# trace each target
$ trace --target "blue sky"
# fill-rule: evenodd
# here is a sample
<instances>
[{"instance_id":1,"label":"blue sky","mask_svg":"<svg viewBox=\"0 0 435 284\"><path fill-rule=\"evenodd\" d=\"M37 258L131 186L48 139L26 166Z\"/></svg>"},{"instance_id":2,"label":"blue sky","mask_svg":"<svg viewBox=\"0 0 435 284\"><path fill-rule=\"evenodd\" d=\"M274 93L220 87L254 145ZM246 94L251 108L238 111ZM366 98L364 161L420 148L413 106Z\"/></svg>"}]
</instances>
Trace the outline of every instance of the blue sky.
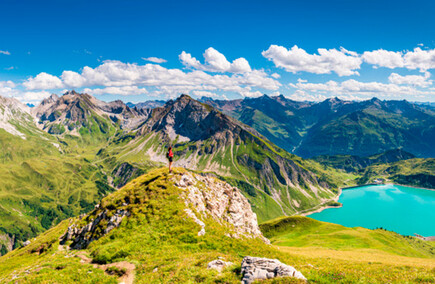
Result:
<instances>
[{"instance_id":1,"label":"blue sky","mask_svg":"<svg viewBox=\"0 0 435 284\"><path fill-rule=\"evenodd\" d=\"M51 93L61 93L69 88L88 92L103 100L119 99L136 102L151 99L168 99L184 92L196 96L208 95L220 98L235 98L257 96L264 93L274 95L281 93L296 100L320 100L333 96L349 99L366 99L374 96L385 99L407 99L413 101L435 101L435 90L432 81L435 64L435 1L219 1L137 1L28 1L2 0L0 7L0 95L16 97L25 102L36 102ZM149 61L142 59L151 57L165 59Z\"/></svg>"}]
</instances>

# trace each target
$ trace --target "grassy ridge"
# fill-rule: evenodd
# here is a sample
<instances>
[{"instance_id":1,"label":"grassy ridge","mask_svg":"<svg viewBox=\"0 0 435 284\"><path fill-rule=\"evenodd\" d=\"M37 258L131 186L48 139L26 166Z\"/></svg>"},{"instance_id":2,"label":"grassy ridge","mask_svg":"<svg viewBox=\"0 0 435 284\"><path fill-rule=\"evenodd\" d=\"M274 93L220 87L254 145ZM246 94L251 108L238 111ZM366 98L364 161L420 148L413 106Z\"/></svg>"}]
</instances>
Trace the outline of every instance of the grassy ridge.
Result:
<instances>
[{"instance_id":1,"label":"grassy ridge","mask_svg":"<svg viewBox=\"0 0 435 284\"><path fill-rule=\"evenodd\" d=\"M206 234L200 237L196 235L201 227L185 216L184 209L184 202L180 199L181 189L174 186L166 169L158 169L138 178L120 190L102 200L101 206L113 212L118 209L127 198L132 202L126 207L132 212L132 216L122 222L120 227L112 231L107 235L92 243L88 249L80 251L67 251L60 247L58 239L63 233L69 224L78 220L65 221L37 238L28 246L14 251L0 258L0 282L8 283L15 281L22 283L48 282L69 283L79 282L96 283L116 283L116 277L107 275L101 270L89 264L81 263L78 254L85 254L98 263L109 263L119 261L128 261L136 266L135 283L240 283L240 264L243 257L247 255L275 258L300 270L308 279L309 283L430 283L435 281L435 264L432 259L425 258L425 264L413 258L395 258L396 263L368 262L361 259L342 259L335 257L337 250L326 251L317 249L318 253L310 254L305 251L288 250L284 247L274 248L254 239L234 239L226 236L227 231L222 225L210 218L206 218ZM220 273L207 269L207 263L219 256L235 264ZM285 277L281 280L267 281L262 283L302 283ZM315 228L312 224L304 222L304 228ZM395 241L395 236L385 235L386 239ZM175 176L184 170L176 169ZM271 229L265 234L272 234ZM373 237L368 233L367 238ZM90 217L96 215L91 212Z\"/></svg>"}]
</instances>

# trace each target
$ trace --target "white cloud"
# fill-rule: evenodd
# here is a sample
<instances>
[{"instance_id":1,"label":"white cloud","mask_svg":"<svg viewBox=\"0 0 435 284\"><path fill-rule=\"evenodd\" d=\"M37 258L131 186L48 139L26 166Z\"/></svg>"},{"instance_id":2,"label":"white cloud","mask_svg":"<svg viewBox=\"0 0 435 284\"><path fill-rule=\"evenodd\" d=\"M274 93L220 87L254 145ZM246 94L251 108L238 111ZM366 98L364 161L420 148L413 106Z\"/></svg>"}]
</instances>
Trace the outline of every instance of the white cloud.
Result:
<instances>
[{"instance_id":1,"label":"white cloud","mask_svg":"<svg viewBox=\"0 0 435 284\"><path fill-rule=\"evenodd\" d=\"M149 92L144 88L139 88L136 86L124 86L122 87L114 87L98 88L92 89L86 88L85 87L84 92L92 95L106 95L104 94L119 95L125 96L132 95L137 95L146 94Z\"/></svg>"},{"instance_id":2,"label":"white cloud","mask_svg":"<svg viewBox=\"0 0 435 284\"><path fill-rule=\"evenodd\" d=\"M244 97L254 98L263 96L264 94L258 91L257 91L244 90L240 91L240 94Z\"/></svg>"},{"instance_id":3,"label":"white cloud","mask_svg":"<svg viewBox=\"0 0 435 284\"><path fill-rule=\"evenodd\" d=\"M400 85L404 85L402 84L422 87L427 87L431 85L432 85L432 80L429 80L429 79L431 75L429 72L424 72L426 73L422 76L418 75L410 75L402 76L396 73L392 73L389 77L388 79L390 83Z\"/></svg>"},{"instance_id":4,"label":"white cloud","mask_svg":"<svg viewBox=\"0 0 435 284\"><path fill-rule=\"evenodd\" d=\"M192 91L192 95L198 97L198 98L205 97L213 98L217 99L222 98L222 99L226 99L227 98L223 95L220 95L213 92L205 91L198 91L194 90L196 91Z\"/></svg>"},{"instance_id":5,"label":"white cloud","mask_svg":"<svg viewBox=\"0 0 435 284\"><path fill-rule=\"evenodd\" d=\"M285 96L288 98L297 101L322 101L328 98L326 97L328 96L316 94L313 95L301 90L296 90L293 94Z\"/></svg>"},{"instance_id":6,"label":"white cloud","mask_svg":"<svg viewBox=\"0 0 435 284\"><path fill-rule=\"evenodd\" d=\"M75 72L71 71L64 71L61 76L61 78L63 82L64 85L69 87L72 88L76 88L80 87L84 85L86 81L86 79L79 74Z\"/></svg>"},{"instance_id":7,"label":"white cloud","mask_svg":"<svg viewBox=\"0 0 435 284\"><path fill-rule=\"evenodd\" d=\"M162 58L152 57L150 57L146 58L142 57L143 60L148 61L155 63L159 63L158 64L167 62L168 61Z\"/></svg>"},{"instance_id":8,"label":"white cloud","mask_svg":"<svg viewBox=\"0 0 435 284\"><path fill-rule=\"evenodd\" d=\"M410 51L404 54L405 66L409 69L418 69L421 71L425 71L429 69L434 69L435 67L435 49L429 50L423 50L420 48L416 48L412 51Z\"/></svg>"},{"instance_id":9,"label":"white cloud","mask_svg":"<svg viewBox=\"0 0 435 284\"><path fill-rule=\"evenodd\" d=\"M369 98L375 96L387 99L401 99L405 98L421 99L430 96L435 95L435 92L430 90L419 90L411 86L405 85L399 85L390 83L388 84L377 82L362 82L351 79L340 83L335 81L329 81L325 83L305 83L299 82L295 84L290 84L290 86L302 91L314 94L322 94L328 96L337 96L344 99L353 99L351 100Z\"/></svg>"},{"instance_id":10,"label":"white cloud","mask_svg":"<svg viewBox=\"0 0 435 284\"><path fill-rule=\"evenodd\" d=\"M435 49L427 50L422 50L419 46L412 51L403 52L399 52L387 51L382 49L371 51L365 51L362 57L366 63L372 64L378 67L397 68L404 67L411 70L419 70L423 72L427 70L435 68Z\"/></svg>"},{"instance_id":11,"label":"white cloud","mask_svg":"<svg viewBox=\"0 0 435 284\"><path fill-rule=\"evenodd\" d=\"M0 81L0 96L7 97L13 96L16 92L16 91L14 88L17 86L11 81Z\"/></svg>"},{"instance_id":12,"label":"white cloud","mask_svg":"<svg viewBox=\"0 0 435 284\"><path fill-rule=\"evenodd\" d=\"M35 78L32 77L26 80L23 84L25 88L29 90L33 90L40 89L38 90L49 89L54 89L61 88L64 86L61 80L57 77L44 72L43 72L34 77Z\"/></svg>"},{"instance_id":13,"label":"white cloud","mask_svg":"<svg viewBox=\"0 0 435 284\"><path fill-rule=\"evenodd\" d=\"M0 54L9 55L10 55L12 54L8 51L6 51L0 50Z\"/></svg>"},{"instance_id":14,"label":"white cloud","mask_svg":"<svg viewBox=\"0 0 435 284\"><path fill-rule=\"evenodd\" d=\"M36 77L28 79L23 85L29 90L40 89L42 90L60 88L64 87L69 88L77 88L106 87L96 92L119 92L119 94L133 93L138 90L131 87L153 87L152 95L157 95L176 96L182 93L187 93L195 90L200 91L214 91L234 92L238 93L242 92L251 91L251 88L257 88L269 90L278 90L281 84L262 70L254 70L244 73L238 73L230 75L216 74L212 75L202 71L197 70L185 72L179 69L168 69L156 64L148 64L142 65L125 63L118 61L106 61L95 68L85 66L80 73L71 71L64 71L60 77L58 77L45 73L40 73ZM117 89L113 88L109 90L107 87L120 87ZM125 89L118 89L121 87Z\"/></svg>"},{"instance_id":15,"label":"white cloud","mask_svg":"<svg viewBox=\"0 0 435 284\"><path fill-rule=\"evenodd\" d=\"M364 52L362 56L363 60L368 63L376 66L373 67L384 67L393 69L399 67L404 67L405 63L401 52L396 52L379 49L380 50L368 51Z\"/></svg>"},{"instance_id":16,"label":"white cloud","mask_svg":"<svg viewBox=\"0 0 435 284\"><path fill-rule=\"evenodd\" d=\"M236 59L231 63L227 60L225 56L214 48L210 47L205 52L203 55L206 62L203 64L198 60L190 54L183 51L179 56L179 58L183 64L187 67L199 70L211 72L218 72L222 73L226 72L235 73L239 73L250 72L251 68L248 62L245 58L240 58Z\"/></svg>"},{"instance_id":17,"label":"white cloud","mask_svg":"<svg viewBox=\"0 0 435 284\"><path fill-rule=\"evenodd\" d=\"M333 72L340 76L360 75L356 70L359 69L362 61L356 52L349 51L343 48L339 50L335 49L328 49L330 50L319 48L318 50L318 54L309 54L304 50L295 45L290 50L282 46L271 45L268 50L262 52L262 55L274 63L276 67L282 68L288 72L295 73L302 71L318 74L329 74Z\"/></svg>"},{"instance_id":18,"label":"white cloud","mask_svg":"<svg viewBox=\"0 0 435 284\"><path fill-rule=\"evenodd\" d=\"M278 73L274 73L270 75L272 76L271 77L275 78L276 79L282 78L281 77Z\"/></svg>"},{"instance_id":19,"label":"white cloud","mask_svg":"<svg viewBox=\"0 0 435 284\"><path fill-rule=\"evenodd\" d=\"M51 94L50 92L44 91L39 91L35 92L31 91L26 91L28 92L20 92L18 95L14 96L15 98L24 103L34 103L34 104L39 102L45 98L49 97Z\"/></svg>"}]
</instances>

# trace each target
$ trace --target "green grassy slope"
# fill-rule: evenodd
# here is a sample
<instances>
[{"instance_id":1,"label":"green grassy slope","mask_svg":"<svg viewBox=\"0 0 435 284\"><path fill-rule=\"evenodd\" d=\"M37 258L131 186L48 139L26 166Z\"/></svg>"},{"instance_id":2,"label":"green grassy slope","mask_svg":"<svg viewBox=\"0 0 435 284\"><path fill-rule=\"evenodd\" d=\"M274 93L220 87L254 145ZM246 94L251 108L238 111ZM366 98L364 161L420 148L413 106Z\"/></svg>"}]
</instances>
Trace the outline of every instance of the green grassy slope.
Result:
<instances>
[{"instance_id":1,"label":"green grassy slope","mask_svg":"<svg viewBox=\"0 0 435 284\"><path fill-rule=\"evenodd\" d=\"M362 172L362 178L357 179L357 183L362 184L370 183L375 179L381 178L389 182L393 182L398 184L435 189L435 158L420 159L416 158L392 163L376 165L368 167Z\"/></svg>"},{"instance_id":2,"label":"green grassy slope","mask_svg":"<svg viewBox=\"0 0 435 284\"><path fill-rule=\"evenodd\" d=\"M101 266L81 263L79 255L86 255L99 264L126 261L135 265L135 283L240 283L240 264L243 257L247 255L276 258L285 263L292 265L308 278L309 283L404 283L435 282L435 264L431 264L430 259L425 259L426 264L405 262L392 264L372 263L334 259L325 260L314 256L302 256L266 245L258 239L234 239L226 236L226 229L211 218L206 219L207 233L202 237L197 236L200 227L184 214L184 202L180 199L181 189L174 186L166 170L158 169L140 177L101 201L101 208L106 208L112 213L118 209L126 208L132 212L132 216L122 221L121 226L91 244L87 249L79 251L66 251L59 243L58 239L72 222L85 223L76 219L65 221L38 237L28 246L14 251L0 258L0 282L5 283L79 283L117 283L116 276L111 276L101 270ZM220 273L207 269L207 263L219 257L235 263ZM286 278L280 280L266 281L262 283L301 283ZM128 205L121 205L127 199L132 202ZM176 169L175 177L184 170ZM88 219L95 216L96 212L89 214Z\"/></svg>"},{"instance_id":3,"label":"green grassy slope","mask_svg":"<svg viewBox=\"0 0 435 284\"><path fill-rule=\"evenodd\" d=\"M16 245L28 238L32 237L64 219L92 209L96 202L114 189L108 183L107 177L100 168L91 162L93 148L85 148L81 147L76 149L66 146L68 140L58 138L39 130L35 126L29 125L28 129L16 127L26 135L26 140L10 134L0 129L0 197L0 235L8 234L10 238L15 238ZM5 243L0 241L1 250L4 254Z\"/></svg>"},{"instance_id":4,"label":"green grassy slope","mask_svg":"<svg viewBox=\"0 0 435 284\"><path fill-rule=\"evenodd\" d=\"M359 227L350 228L335 224L315 220L308 217L295 216L291 217L284 217L266 222L260 225L261 229L265 236L269 238L273 244L281 246L298 247L318 247L336 250L345 250L366 249L383 251L389 253L410 257L431 258L435 259L435 243L423 241L413 237L403 236L394 232L386 231L381 229L371 230Z\"/></svg>"}]
</instances>

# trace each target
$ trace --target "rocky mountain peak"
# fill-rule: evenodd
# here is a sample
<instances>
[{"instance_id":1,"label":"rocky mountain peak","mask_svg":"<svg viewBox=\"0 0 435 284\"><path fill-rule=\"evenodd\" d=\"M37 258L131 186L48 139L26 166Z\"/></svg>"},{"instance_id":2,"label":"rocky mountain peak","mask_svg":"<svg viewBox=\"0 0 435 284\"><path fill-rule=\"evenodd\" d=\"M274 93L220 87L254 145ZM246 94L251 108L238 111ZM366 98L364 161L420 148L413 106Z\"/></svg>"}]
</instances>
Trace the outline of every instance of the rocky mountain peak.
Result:
<instances>
[{"instance_id":1,"label":"rocky mountain peak","mask_svg":"<svg viewBox=\"0 0 435 284\"><path fill-rule=\"evenodd\" d=\"M163 107L153 109L150 117L142 128L141 133L148 133L150 130L162 133L170 140L175 140L178 136L178 141L196 141L206 139L211 137L226 130L231 130L235 128L236 124L234 120L221 113L209 105L200 102L187 95L183 95L175 100L168 101Z\"/></svg>"},{"instance_id":2,"label":"rocky mountain peak","mask_svg":"<svg viewBox=\"0 0 435 284\"><path fill-rule=\"evenodd\" d=\"M64 131L75 132L83 126L90 127L90 124L95 123L94 129L99 127L104 134L107 130L108 125L117 124L124 128L132 129L136 127L148 117L148 113L144 111L140 111L131 109L119 100L108 103L101 101L90 95L85 93L78 93L73 90L64 93L61 97L53 95L46 99L31 111L39 120L41 128L53 134L60 134ZM57 125L63 125L63 128Z\"/></svg>"}]
</instances>

